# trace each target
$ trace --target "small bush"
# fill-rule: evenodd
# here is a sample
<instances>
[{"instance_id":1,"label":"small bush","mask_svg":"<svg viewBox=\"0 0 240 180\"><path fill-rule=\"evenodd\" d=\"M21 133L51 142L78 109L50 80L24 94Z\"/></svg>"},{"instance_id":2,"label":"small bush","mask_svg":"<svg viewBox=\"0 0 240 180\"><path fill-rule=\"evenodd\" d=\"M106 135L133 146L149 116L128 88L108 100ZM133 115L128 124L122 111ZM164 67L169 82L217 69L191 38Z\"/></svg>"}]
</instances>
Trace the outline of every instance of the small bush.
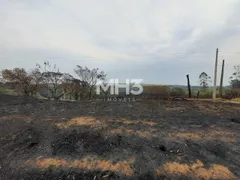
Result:
<instances>
[{"instance_id":1,"label":"small bush","mask_svg":"<svg viewBox=\"0 0 240 180\"><path fill-rule=\"evenodd\" d=\"M180 97L181 95L181 97L184 96L185 96L185 91L181 88L176 88L178 87L174 88L170 91L170 96Z\"/></svg>"},{"instance_id":2,"label":"small bush","mask_svg":"<svg viewBox=\"0 0 240 180\"><path fill-rule=\"evenodd\" d=\"M229 90L225 90L225 93L224 98L229 99L239 98L240 96L240 89L227 89Z\"/></svg>"},{"instance_id":3,"label":"small bush","mask_svg":"<svg viewBox=\"0 0 240 180\"><path fill-rule=\"evenodd\" d=\"M144 89L142 96L149 98L151 97L152 98L167 98L169 94L169 88L167 86L155 85L148 85L150 86L145 86L143 87Z\"/></svg>"},{"instance_id":4,"label":"small bush","mask_svg":"<svg viewBox=\"0 0 240 180\"><path fill-rule=\"evenodd\" d=\"M211 90L208 90L204 91L200 91L199 94L199 98L212 98L213 96L213 91ZM217 94L217 96L218 96L218 95Z\"/></svg>"},{"instance_id":5,"label":"small bush","mask_svg":"<svg viewBox=\"0 0 240 180\"><path fill-rule=\"evenodd\" d=\"M14 95L18 95L17 94L15 91L3 88L0 88L0 94Z\"/></svg>"}]
</instances>

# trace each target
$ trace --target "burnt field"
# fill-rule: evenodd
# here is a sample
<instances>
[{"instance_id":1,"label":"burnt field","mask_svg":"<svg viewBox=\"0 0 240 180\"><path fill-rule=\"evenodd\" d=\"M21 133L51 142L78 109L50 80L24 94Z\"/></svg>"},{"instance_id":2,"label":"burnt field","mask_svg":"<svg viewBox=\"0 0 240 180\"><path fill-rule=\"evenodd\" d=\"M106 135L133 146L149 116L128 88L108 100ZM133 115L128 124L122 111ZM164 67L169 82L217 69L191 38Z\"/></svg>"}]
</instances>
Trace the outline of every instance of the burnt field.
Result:
<instances>
[{"instance_id":1,"label":"burnt field","mask_svg":"<svg viewBox=\"0 0 240 180\"><path fill-rule=\"evenodd\" d=\"M240 175L240 104L218 103L198 101L176 101L150 100L131 102L105 102L101 100L97 101L70 102L41 100L10 96L0 95L0 179L6 180L13 179L85 179L89 180L108 179L144 179L148 180L155 179L169 180L174 179L237 179Z\"/></svg>"}]
</instances>

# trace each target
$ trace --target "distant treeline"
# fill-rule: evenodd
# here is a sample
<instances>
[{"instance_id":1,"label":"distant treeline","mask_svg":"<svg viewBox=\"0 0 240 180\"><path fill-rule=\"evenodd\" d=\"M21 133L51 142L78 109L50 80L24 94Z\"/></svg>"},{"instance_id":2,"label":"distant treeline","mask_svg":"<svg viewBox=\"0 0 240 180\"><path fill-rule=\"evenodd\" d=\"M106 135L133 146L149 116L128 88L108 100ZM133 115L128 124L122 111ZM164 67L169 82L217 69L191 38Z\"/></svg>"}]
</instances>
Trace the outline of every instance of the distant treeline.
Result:
<instances>
[{"instance_id":1,"label":"distant treeline","mask_svg":"<svg viewBox=\"0 0 240 180\"><path fill-rule=\"evenodd\" d=\"M61 72L56 65L52 65L48 62L44 62L43 65L37 64L35 68L29 71L27 71L23 68L5 69L1 71L1 80L0 89L4 88L14 90L16 93L28 96L34 96L57 100L64 99L68 99L75 100L96 98L100 96L109 96L111 92L101 92L98 96L95 92L97 83L100 81L105 82L107 76L104 71L101 71L97 68L90 69L87 67L83 67L78 64L74 70L75 76L68 73ZM187 86L181 85L145 85L143 83L144 90L140 97L161 97L165 98L169 96L183 97L187 97ZM204 71L199 76L200 86L190 86L193 93L193 97L202 97L211 98L212 94L212 87L208 85L211 81L211 79ZM224 96L228 98L240 97L240 65L235 67L235 71L230 79L230 85L224 88ZM120 89L120 96L126 95L124 89ZM0 93L9 91L1 90Z\"/></svg>"}]
</instances>

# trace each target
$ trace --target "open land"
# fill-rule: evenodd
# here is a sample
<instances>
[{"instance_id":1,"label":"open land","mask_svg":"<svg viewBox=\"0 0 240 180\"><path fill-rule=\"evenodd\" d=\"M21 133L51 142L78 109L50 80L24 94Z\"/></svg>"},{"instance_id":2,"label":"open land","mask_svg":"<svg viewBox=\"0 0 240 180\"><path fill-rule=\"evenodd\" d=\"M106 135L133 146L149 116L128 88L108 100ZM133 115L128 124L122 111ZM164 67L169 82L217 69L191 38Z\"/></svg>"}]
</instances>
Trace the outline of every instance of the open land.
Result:
<instances>
[{"instance_id":1,"label":"open land","mask_svg":"<svg viewBox=\"0 0 240 180\"><path fill-rule=\"evenodd\" d=\"M160 179L164 180L179 179L237 179L240 175L240 104L214 102L196 101L138 100L134 102L107 102L102 100L73 102L59 101L51 101L27 98L19 96L0 95L0 179L6 180L15 179L82 179L92 180L105 179Z\"/></svg>"}]
</instances>

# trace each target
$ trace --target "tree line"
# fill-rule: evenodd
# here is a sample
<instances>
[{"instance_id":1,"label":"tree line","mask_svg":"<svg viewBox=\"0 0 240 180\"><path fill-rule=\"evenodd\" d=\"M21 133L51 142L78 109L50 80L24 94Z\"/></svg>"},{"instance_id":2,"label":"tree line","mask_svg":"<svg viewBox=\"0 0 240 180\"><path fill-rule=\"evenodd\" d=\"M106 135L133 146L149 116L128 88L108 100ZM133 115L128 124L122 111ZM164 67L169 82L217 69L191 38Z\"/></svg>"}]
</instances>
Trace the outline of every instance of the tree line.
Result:
<instances>
[{"instance_id":1,"label":"tree line","mask_svg":"<svg viewBox=\"0 0 240 180\"><path fill-rule=\"evenodd\" d=\"M42 64L44 65L37 64L36 67L28 72L23 68L5 69L1 71L1 81L6 84L10 84L17 92L27 96L35 96L37 93L42 92L41 95L44 94L44 96L50 99L58 100L62 98L67 99L65 98L77 100L81 98L87 98L91 100L96 83L100 80L104 81L106 77L105 71L101 71L97 68L89 69L88 67L84 67L79 65L78 64L74 70L77 78L72 75L68 73L64 73L59 70L56 65L52 65L47 61Z\"/></svg>"},{"instance_id":2,"label":"tree line","mask_svg":"<svg viewBox=\"0 0 240 180\"><path fill-rule=\"evenodd\" d=\"M52 65L47 61L42 64L36 64L36 67L28 72L23 68L5 69L1 71L1 81L6 84L8 84L19 93L28 96L36 96L38 93L43 96L49 99L59 100L60 99L71 99L75 100L84 99L92 99L95 88L98 81L103 81L106 79L106 75L104 71L101 71L97 68L90 69L77 64L74 70L75 76L68 73L64 73L59 70L56 65ZM238 66L234 66L234 71L231 77L229 82L232 89L240 89L240 65L236 65ZM206 92L208 89L211 82L211 77L207 73L203 72L199 75L199 83L202 91ZM186 93L180 88L175 88L169 93L176 95L182 95ZM145 86L143 91L147 90Z\"/></svg>"},{"instance_id":3,"label":"tree line","mask_svg":"<svg viewBox=\"0 0 240 180\"><path fill-rule=\"evenodd\" d=\"M234 65L234 71L232 75L229 79L229 83L232 89L239 89L240 87L240 65L236 65L235 67ZM209 85L212 81L211 82L211 78L207 73L203 72L199 75L199 80L201 89L202 91L206 91L209 87Z\"/></svg>"}]
</instances>

